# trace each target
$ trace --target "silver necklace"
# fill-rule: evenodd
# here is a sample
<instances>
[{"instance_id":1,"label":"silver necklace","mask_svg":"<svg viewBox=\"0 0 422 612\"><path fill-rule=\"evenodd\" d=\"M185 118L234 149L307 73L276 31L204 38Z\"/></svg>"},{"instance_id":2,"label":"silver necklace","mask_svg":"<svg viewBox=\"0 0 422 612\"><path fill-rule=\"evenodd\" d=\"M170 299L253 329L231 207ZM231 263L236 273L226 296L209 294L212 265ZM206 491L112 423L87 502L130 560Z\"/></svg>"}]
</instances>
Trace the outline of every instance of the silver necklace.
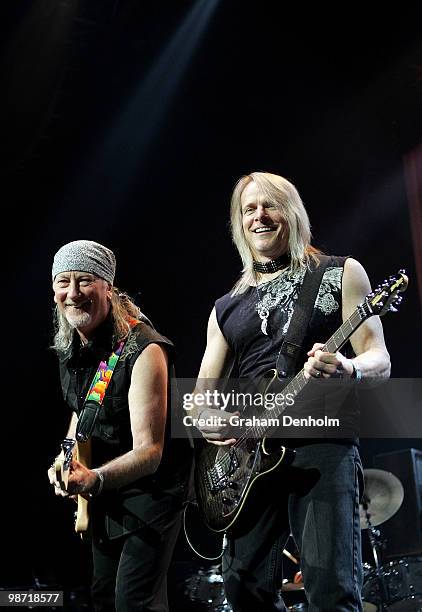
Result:
<instances>
[{"instance_id":1,"label":"silver necklace","mask_svg":"<svg viewBox=\"0 0 422 612\"><path fill-rule=\"evenodd\" d=\"M258 301L256 305L256 309L261 320L261 330L263 334L268 336L268 319L271 311L280 304L281 300L281 295L277 293L274 297L269 291L261 298L258 284L256 284L257 295L258 297ZM281 274L274 279L267 282L272 284L272 287L275 283L275 281L279 281Z\"/></svg>"}]
</instances>

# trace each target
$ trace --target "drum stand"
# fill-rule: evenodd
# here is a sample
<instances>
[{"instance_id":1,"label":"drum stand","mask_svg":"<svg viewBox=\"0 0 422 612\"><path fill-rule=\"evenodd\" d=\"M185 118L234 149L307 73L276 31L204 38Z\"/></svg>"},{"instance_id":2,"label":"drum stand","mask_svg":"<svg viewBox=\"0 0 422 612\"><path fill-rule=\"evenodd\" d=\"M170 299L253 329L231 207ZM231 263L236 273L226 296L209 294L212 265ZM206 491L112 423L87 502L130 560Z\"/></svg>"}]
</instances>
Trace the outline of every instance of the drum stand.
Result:
<instances>
[{"instance_id":1,"label":"drum stand","mask_svg":"<svg viewBox=\"0 0 422 612\"><path fill-rule=\"evenodd\" d=\"M376 529L371 523L370 518L370 514L368 511L368 503L369 501L364 494L362 501L362 504L368 529L368 534L375 565L375 573L379 587L381 610L388 610L388 600L389 598L380 561L380 553L383 543L380 537L380 531Z\"/></svg>"}]
</instances>

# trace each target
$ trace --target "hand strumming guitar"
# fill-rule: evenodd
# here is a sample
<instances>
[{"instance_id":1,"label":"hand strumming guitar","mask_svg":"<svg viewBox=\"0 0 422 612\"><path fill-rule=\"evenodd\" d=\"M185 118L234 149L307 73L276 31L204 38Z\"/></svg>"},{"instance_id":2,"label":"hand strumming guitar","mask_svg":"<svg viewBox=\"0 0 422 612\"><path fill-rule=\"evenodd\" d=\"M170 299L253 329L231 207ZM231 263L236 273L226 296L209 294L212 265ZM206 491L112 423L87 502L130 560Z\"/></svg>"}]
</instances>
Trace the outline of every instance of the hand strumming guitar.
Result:
<instances>
[{"instance_id":1,"label":"hand strumming guitar","mask_svg":"<svg viewBox=\"0 0 422 612\"><path fill-rule=\"evenodd\" d=\"M241 415L238 411L228 414L220 409L209 408L205 408L198 412L198 415L196 425L204 438L210 443L218 445L228 445L233 444L237 438L229 437L233 430L233 428L229 421L230 416L237 415Z\"/></svg>"}]
</instances>

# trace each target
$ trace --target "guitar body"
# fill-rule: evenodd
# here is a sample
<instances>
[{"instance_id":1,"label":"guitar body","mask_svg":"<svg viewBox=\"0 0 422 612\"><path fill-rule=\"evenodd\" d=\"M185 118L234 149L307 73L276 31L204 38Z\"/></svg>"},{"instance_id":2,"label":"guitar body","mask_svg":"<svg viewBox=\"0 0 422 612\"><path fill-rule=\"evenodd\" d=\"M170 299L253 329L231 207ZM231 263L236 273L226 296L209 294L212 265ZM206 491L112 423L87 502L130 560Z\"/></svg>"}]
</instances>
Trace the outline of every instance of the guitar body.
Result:
<instances>
[{"instance_id":1,"label":"guitar body","mask_svg":"<svg viewBox=\"0 0 422 612\"><path fill-rule=\"evenodd\" d=\"M89 515L88 500L84 497L78 494L78 504L75 522L75 531L81 535L81 537L88 531L89 521ZM86 442L75 442L75 459L89 469L91 462L91 445L89 440Z\"/></svg>"},{"instance_id":2,"label":"guitar body","mask_svg":"<svg viewBox=\"0 0 422 612\"><path fill-rule=\"evenodd\" d=\"M195 473L195 490L201 516L206 525L213 531L222 532L232 527L237 521L251 489L257 479L279 469L282 464L289 463L294 455L294 451L280 446L271 453L266 447L266 439L260 440L250 438L243 447L221 446L207 444L201 452L197 462Z\"/></svg>"},{"instance_id":3,"label":"guitar body","mask_svg":"<svg viewBox=\"0 0 422 612\"><path fill-rule=\"evenodd\" d=\"M84 442L79 442L70 438L66 438L62 444L62 450L60 454L56 459L54 466L56 475L56 480L60 483L61 489L67 491L71 462L74 459L86 467L89 467L91 460L91 448L90 441ZM77 495L77 510L75 514L75 531L83 537L86 535L89 525L89 503L87 499L81 495Z\"/></svg>"}]
</instances>

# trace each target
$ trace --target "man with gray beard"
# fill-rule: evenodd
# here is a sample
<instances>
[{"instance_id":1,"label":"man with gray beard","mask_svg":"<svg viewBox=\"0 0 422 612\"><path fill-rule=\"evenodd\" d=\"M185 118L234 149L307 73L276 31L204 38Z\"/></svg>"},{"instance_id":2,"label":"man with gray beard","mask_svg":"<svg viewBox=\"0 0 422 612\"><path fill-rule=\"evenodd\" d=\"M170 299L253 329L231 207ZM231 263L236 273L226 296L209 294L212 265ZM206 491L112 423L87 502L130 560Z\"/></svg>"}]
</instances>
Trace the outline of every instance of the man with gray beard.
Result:
<instances>
[{"instance_id":1,"label":"man with gray beard","mask_svg":"<svg viewBox=\"0 0 422 612\"><path fill-rule=\"evenodd\" d=\"M86 239L65 244L55 255L52 270L56 330L53 347L58 355L63 396L72 411L67 439L88 440L91 448L91 468L73 458L66 487L59 481L54 466L47 471L56 495L66 497L80 496L88 500L94 572L92 590L94 609L98 611L168 610L166 581L167 573L180 525L182 506L187 492L191 463L191 448L188 439L171 440L169 430L169 411L177 408L174 398L173 345L168 339L156 332L129 297L113 286L116 264L114 253L101 244Z\"/></svg>"}]
</instances>

